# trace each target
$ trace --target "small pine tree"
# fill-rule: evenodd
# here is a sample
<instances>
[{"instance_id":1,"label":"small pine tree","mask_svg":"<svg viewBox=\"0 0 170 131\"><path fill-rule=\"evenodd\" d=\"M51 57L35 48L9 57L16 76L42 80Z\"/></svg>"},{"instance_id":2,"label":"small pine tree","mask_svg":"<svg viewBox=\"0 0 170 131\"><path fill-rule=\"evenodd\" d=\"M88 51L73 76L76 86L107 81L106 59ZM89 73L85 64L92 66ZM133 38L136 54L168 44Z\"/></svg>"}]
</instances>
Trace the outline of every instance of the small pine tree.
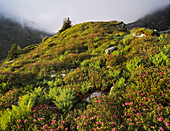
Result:
<instances>
[{"instance_id":1,"label":"small pine tree","mask_svg":"<svg viewBox=\"0 0 170 131\"><path fill-rule=\"evenodd\" d=\"M66 18L64 19L62 28L59 30L59 34L60 33L69 28L72 26L71 23L69 16L66 20Z\"/></svg>"},{"instance_id":2,"label":"small pine tree","mask_svg":"<svg viewBox=\"0 0 170 131\"><path fill-rule=\"evenodd\" d=\"M11 59L17 58L21 51L21 49L19 45L18 46L15 44L13 44L11 48L12 49L8 51L8 54L7 59L9 60L13 60Z\"/></svg>"}]
</instances>

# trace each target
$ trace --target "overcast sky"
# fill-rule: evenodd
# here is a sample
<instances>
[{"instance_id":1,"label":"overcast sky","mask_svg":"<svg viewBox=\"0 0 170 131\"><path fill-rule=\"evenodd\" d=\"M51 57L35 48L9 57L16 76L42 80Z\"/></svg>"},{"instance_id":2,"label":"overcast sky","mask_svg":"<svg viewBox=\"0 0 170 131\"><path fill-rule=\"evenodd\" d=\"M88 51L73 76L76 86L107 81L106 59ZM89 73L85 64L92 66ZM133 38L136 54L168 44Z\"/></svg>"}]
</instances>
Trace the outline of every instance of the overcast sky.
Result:
<instances>
[{"instance_id":1,"label":"overcast sky","mask_svg":"<svg viewBox=\"0 0 170 131\"><path fill-rule=\"evenodd\" d=\"M103 21L114 20L123 21L126 23L132 22L153 11L166 5L170 4L170 0L0 0L0 13L9 18L17 18L17 20L25 24L25 20L30 20L29 25L32 25L37 28L46 30L47 31L52 33L60 29L62 25L63 21L64 18L68 17L72 20L72 24L75 24L90 21Z\"/></svg>"}]
</instances>

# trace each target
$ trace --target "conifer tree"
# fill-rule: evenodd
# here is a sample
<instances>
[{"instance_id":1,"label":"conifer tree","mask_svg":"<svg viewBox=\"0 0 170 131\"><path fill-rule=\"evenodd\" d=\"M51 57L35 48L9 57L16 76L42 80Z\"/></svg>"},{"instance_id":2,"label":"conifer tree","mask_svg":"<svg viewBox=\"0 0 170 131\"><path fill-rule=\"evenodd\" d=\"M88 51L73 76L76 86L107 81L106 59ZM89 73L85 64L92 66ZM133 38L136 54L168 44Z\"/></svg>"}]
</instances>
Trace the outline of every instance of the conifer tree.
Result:
<instances>
[{"instance_id":1,"label":"conifer tree","mask_svg":"<svg viewBox=\"0 0 170 131\"><path fill-rule=\"evenodd\" d=\"M12 49L8 51L8 54L7 59L9 60L13 60L11 59L17 58L18 54L19 55L21 51L21 49L19 45L18 46L15 44L13 44L11 48Z\"/></svg>"},{"instance_id":2,"label":"conifer tree","mask_svg":"<svg viewBox=\"0 0 170 131\"><path fill-rule=\"evenodd\" d=\"M62 28L59 30L59 34L60 33L69 28L72 26L71 23L69 16L68 18L66 18L64 19Z\"/></svg>"}]
</instances>

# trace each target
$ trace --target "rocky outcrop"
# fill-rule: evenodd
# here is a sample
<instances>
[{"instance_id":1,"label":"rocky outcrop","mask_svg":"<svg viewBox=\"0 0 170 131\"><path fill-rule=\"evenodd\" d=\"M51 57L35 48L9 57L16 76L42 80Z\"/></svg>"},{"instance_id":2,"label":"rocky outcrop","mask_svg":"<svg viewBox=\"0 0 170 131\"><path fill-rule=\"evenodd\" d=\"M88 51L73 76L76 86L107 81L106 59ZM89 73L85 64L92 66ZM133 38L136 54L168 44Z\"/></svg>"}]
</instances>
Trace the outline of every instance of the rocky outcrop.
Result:
<instances>
[{"instance_id":1,"label":"rocky outcrop","mask_svg":"<svg viewBox=\"0 0 170 131\"><path fill-rule=\"evenodd\" d=\"M123 23L119 23L121 24L116 25L116 28L123 28L121 29L126 28L126 24L122 22Z\"/></svg>"},{"instance_id":2,"label":"rocky outcrop","mask_svg":"<svg viewBox=\"0 0 170 131\"><path fill-rule=\"evenodd\" d=\"M96 98L103 95L101 94L105 94L104 93L100 91L101 92L96 92L92 93L89 97L86 98L86 101L89 102L90 98L92 98L96 97Z\"/></svg>"},{"instance_id":3,"label":"rocky outcrop","mask_svg":"<svg viewBox=\"0 0 170 131\"><path fill-rule=\"evenodd\" d=\"M145 34L139 34L141 35L134 33L133 32L133 36L141 38L143 37L147 37L146 36Z\"/></svg>"},{"instance_id":4,"label":"rocky outcrop","mask_svg":"<svg viewBox=\"0 0 170 131\"><path fill-rule=\"evenodd\" d=\"M106 54L112 54L110 53L117 49L117 46L112 46L114 47L111 47L105 50Z\"/></svg>"}]
</instances>

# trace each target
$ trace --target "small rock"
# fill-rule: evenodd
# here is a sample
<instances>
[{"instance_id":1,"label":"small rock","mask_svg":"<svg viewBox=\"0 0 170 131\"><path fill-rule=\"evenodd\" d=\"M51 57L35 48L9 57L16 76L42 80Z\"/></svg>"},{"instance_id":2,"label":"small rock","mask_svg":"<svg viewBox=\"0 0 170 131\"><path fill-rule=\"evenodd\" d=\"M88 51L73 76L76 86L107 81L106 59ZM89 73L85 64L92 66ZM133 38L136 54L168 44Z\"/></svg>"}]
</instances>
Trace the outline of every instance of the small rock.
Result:
<instances>
[{"instance_id":1,"label":"small rock","mask_svg":"<svg viewBox=\"0 0 170 131\"><path fill-rule=\"evenodd\" d=\"M55 75L51 75L51 78L55 78L57 76Z\"/></svg>"},{"instance_id":2,"label":"small rock","mask_svg":"<svg viewBox=\"0 0 170 131\"><path fill-rule=\"evenodd\" d=\"M65 74L61 74L62 77L65 77L67 75Z\"/></svg>"},{"instance_id":3,"label":"small rock","mask_svg":"<svg viewBox=\"0 0 170 131\"><path fill-rule=\"evenodd\" d=\"M141 36L137 36L140 37L146 37L146 35L144 34L139 35Z\"/></svg>"},{"instance_id":4,"label":"small rock","mask_svg":"<svg viewBox=\"0 0 170 131\"><path fill-rule=\"evenodd\" d=\"M74 71L74 69L70 69L70 71Z\"/></svg>"},{"instance_id":5,"label":"small rock","mask_svg":"<svg viewBox=\"0 0 170 131\"><path fill-rule=\"evenodd\" d=\"M111 66L107 66L107 68L111 68Z\"/></svg>"},{"instance_id":6,"label":"small rock","mask_svg":"<svg viewBox=\"0 0 170 131\"><path fill-rule=\"evenodd\" d=\"M110 90L110 94L109 92L110 96L112 93L111 92L114 87L113 85Z\"/></svg>"},{"instance_id":7,"label":"small rock","mask_svg":"<svg viewBox=\"0 0 170 131\"><path fill-rule=\"evenodd\" d=\"M146 35L145 34L141 34L139 35L135 33L133 33L133 36L143 38L141 37L146 37Z\"/></svg>"},{"instance_id":8,"label":"small rock","mask_svg":"<svg viewBox=\"0 0 170 131\"><path fill-rule=\"evenodd\" d=\"M112 46L114 47L111 47L105 50L106 54L112 54L110 53L117 49L117 46Z\"/></svg>"},{"instance_id":9,"label":"small rock","mask_svg":"<svg viewBox=\"0 0 170 131\"><path fill-rule=\"evenodd\" d=\"M9 63L11 63L15 60L10 60Z\"/></svg>"},{"instance_id":10,"label":"small rock","mask_svg":"<svg viewBox=\"0 0 170 131\"><path fill-rule=\"evenodd\" d=\"M55 71L50 71L49 74L51 75L57 72Z\"/></svg>"}]
</instances>

